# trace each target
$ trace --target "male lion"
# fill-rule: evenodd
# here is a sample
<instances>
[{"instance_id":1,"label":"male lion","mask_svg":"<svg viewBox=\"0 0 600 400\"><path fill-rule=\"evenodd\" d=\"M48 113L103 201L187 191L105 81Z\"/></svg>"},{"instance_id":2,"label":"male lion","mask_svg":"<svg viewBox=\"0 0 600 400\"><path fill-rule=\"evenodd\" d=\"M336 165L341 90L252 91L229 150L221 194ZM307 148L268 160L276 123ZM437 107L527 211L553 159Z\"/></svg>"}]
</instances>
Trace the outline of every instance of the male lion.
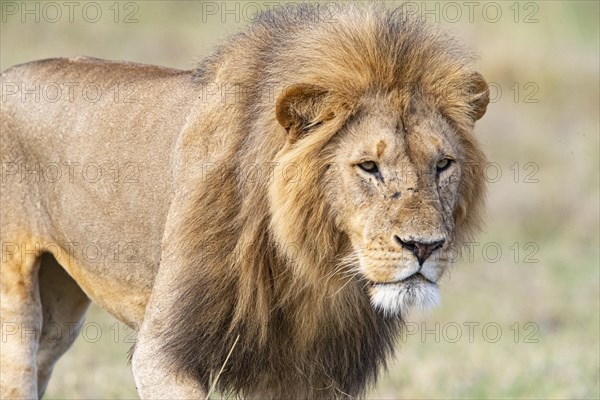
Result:
<instances>
[{"instance_id":1,"label":"male lion","mask_svg":"<svg viewBox=\"0 0 600 400\"><path fill-rule=\"evenodd\" d=\"M474 122L485 114L489 93L484 79L472 69L467 52L453 40L404 12L379 6L339 6L332 15L314 5L284 8L263 14L246 32L236 35L192 72L89 58L43 60L14 67L2 73L2 226L1 307L2 315L1 392L2 398L31 398L43 395L54 363L69 348L91 299L139 333L131 356L134 376L141 398L204 398L213 383L218 390L251 398L308 398L361 397L391 353L404 316L413 308L426 308L437 302L438 282L449 266L452 252L476 227L484 195L482 168L485 160L473 135ZM30 88L52 84L76 89L60 96L46 92L41 100ZM134 87L130 102L117 99L109 89L126 85ZM104 91L100 99L80 90L92 84Z\"/></svg>"}]
</instances>

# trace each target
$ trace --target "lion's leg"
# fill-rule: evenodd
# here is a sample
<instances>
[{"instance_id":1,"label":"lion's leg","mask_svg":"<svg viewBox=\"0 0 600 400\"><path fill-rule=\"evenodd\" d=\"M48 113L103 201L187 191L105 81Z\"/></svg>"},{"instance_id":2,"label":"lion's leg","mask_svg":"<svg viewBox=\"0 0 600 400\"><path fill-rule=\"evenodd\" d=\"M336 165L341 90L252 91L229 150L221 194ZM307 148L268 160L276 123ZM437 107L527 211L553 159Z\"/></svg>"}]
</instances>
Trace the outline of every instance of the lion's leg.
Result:
<instances>
[{"instance_id":1,"label":"lion's leg","mask_svg":"<svg viewBox=\"0 0 600 400\"><path fill-rule=\"evenodd\" d=\"M0 378L0 398L21 399L28 399L37 398L37 376L36 355L42 322L42 314L38 285L39 253L36 248L36 243L29 241L18 241L2 240L2 258L0 266L0 321L1 325Z\"/></svg>"},{"instance_id":2,"label":"lion's leg","mask_svg":"<svg viewBox=\"0 0 600 400\"><path fill-rule=\"evenodd\" d=\"M180 372L175 371L167 355L163 353L162 348L164 337L164 332L168 329L163 322L167 319L166 312L171 309L174 298L173 285L160 284L161 275L159 272L151 299L147 307L143 324L138 334L135 350L132 357L132 367L138 393L142 399L170 399L174 398L197 399L203 399L207 396L200 383Z\"/></svg>"},{"instance_id":3,"label":"lion's leg","mask_svg":"<svg viewBox=\"0 0 600 400\"><path fill-rule=\"evenodd\" d=\"M146 308L143 322L138 333L134 352L132 358L132 367L138 393L142 399L171 399L175 398L188 399L206 399L206 393L200 382L174 367L173 359L164 352L164 342L168 332L174 328L167 323L170 311L177 308L178 290L181 278L181 263L176 262L178 257L167 250L168 256L163 258L153 285L153 290Z\"/></svg>"},{"instance_id":4,"label":"lion's leg","mask_svg":"<svg viewBox=\"0 0 600 400\"><path fill-rule=\"evenodd\" d=\"M42 396L47 386L55 362L67 351L78 335L86 311L90 303L89 299L79 286L65 271L51 254L46 253L42 255L39 275L39 286L43 315L43 326L37 354L38 381L38 396Z\"/></svg>"}]
</instances>

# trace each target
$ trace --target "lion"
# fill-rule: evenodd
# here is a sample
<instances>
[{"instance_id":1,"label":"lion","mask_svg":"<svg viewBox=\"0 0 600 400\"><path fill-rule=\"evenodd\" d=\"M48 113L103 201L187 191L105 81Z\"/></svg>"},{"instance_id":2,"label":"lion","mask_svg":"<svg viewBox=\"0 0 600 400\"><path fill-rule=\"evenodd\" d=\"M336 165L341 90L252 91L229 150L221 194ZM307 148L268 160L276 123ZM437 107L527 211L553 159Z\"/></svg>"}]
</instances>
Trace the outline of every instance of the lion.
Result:
<instances>
[{"instance_id":1,"label":"lion","mask_svg":"<svg viewBox=\"0 0 600 400\"><path fill-rule=\"evenodd\" d=\"M71 346L92 300L138 333L130 361L141 398L205 398L213 390L249 398L355 398L364 396L394 352L394 342L411 310L427 309L439 302L438 283L451 264L453 251L476 232L481 220L485 188L483 176L485 157L474 135L474 125L485 113L490 98L484 77L473 70L471 54L455 40L398 7L343 5L328 13L315 4L284 7L261 14L247 30L230 38L195 69L188 71L84 57L42 60L13 67L2 73L1 317L2 321L1 398L35 398L43 395L56 360ZM126 95L115 96L114 88L129 88Z\"/></svg>"}]
</instances>

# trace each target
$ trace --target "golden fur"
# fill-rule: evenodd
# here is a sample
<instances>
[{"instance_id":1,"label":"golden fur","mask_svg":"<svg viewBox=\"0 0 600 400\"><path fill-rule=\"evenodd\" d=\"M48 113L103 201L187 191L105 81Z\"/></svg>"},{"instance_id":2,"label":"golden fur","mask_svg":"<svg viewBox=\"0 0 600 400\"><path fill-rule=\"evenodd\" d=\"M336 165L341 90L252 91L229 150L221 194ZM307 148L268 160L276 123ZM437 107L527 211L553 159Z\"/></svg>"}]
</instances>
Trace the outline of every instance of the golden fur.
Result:
<instances>
[{"instance_id":1,"label":"golden fur","mask_svg":"<svg viewBox=\"0 0 600 400\"><path fill-rule=\"evenodd\" d=\"M42 133L51 121L67 121L63 132L80 131L81 121L103 139L97 143L81 143L88 153L118 158L119 151L152 167L139 186L97 191L93 199L75 185L60 187L61 195L84 203L66 206L47 185L33 191L51 218L39 214L35 200L13 212L5 208L22 194L2 199L3 220L11 221L3 231L3 242L10 241L23 230L43 241L64 241L66 237L113 237L119 241L136 240L145 256L132 274L132 265L94 266L72 254L74 262L64 264L50 248L40 250L63 266L88 296L140 331L131 363L141 397L194 397L206 392L221 368L226 365L216 384L220 390L254 398L308 398L361 397L388 360L406 312L435 303L438 282L450 264L450 252L477 228L484 197L483 156L473 135L474 122L484 115L488 100L487 84L471 67L468 53L452 39L402 12L378 6L360 7L346 5L328 21L316 6L285 7L262 15L247 31L232 37L192 73L91 60L55 61L13 69L2 74L3 82L37 76L105 80L128 78L142 85L139 105L108 105L102 116L113 121L111 126L83 104L45 105L39 112ZM26 120L34 111L14 102L3 109L2 131L17 142L36 122ZM8 146L2 149L3 162L30 156L27 148ZM103 222L91 235L71 214ZM118 295L108 287L125 279L130 290ZM13 276L20 263L2 265L2 276ZM26 369L36 347L27 347L27 360L10 359ZM360 165L374 161L379 169L371 174ZM24 314L26 308L8 310L12 319ZM14 185L18 194L31 190L32 185ZM100 201L112 210L108 214L92 205ZM29 268L29 277L46 267L39 264ZM72 135L72 150L81 139ZM111 150L99 153L103 141ZM12 295L2 289L3 302ZM131 140L140 147L130 152ZM63 142L53 144L60 153Z\"/></svg>"}]
</instances>

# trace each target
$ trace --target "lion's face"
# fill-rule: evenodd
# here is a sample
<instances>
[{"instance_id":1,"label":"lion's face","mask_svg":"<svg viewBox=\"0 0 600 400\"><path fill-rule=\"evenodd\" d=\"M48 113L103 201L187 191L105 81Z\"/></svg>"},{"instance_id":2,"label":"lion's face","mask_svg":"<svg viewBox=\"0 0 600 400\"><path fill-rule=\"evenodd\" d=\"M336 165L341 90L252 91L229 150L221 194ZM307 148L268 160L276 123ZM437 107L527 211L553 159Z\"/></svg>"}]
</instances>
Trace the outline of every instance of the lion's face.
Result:
<instances>
[{"instance_id":1,"label":"lion's face","mask_svg":"<svg viewBox=\"0 0 600 400\"><path fill-rule=\"evenodd\" d=\"M398 93L365 96L343 122L328 122L330 108L318 97L327 95L310 86L290 89L278 104L278 120L288 131L290 142L279 154L278 161L281 166L292 162L303 167L302 179L294 182L290 179L276 179L271 190L271 203L274 211L272 227L279 243L296 243L301 251L289 256L300 259L305 255L302 272L319 285L319 276L344 275L357 276L364 281L373 306L389 315L403 315L414 309L428 309L438 302L438 282L450 266L454 248L477 223L477 214L483 198L484 185L481 170L485 159L468 130L452 121L450 112L433 99L418 92L403 96ZM482 78L477 88L482 90L472 103L465 102L458 114L469 116L471 123L483 115L487 102L487 86ZM342 254L342 261L331 267L333 271L319 271L324 256L341 248L348 254ZM302 118L307 109L312 111L312 118ZM285 171L276 168L276 177L285 175ZM338 232L347 240L339 239ZM351 245L339 246L343 242Z\"/></svg>"},{"instance_id":2,"label":"lion's face","mask_svg":"<svg viewBox=\"0 0 600 400\"><path fill-rule=\"evenodd\" d=\"M331 146L336 167L327 175L329 198L336 215L336 224L349 237L358 262L356 269L369 283L369 292L373 305L387 313L395 314L411 308L428 308L438 302L438 282L450 264L450 250L454 227L453 211L455 211L461 173L461 150L456 139L456 134L442 116L421 104L415 103L403 112L393 109L385 99L374 98L365 102L354 119L348 123Z\"/></svg>"}]
</instances>

